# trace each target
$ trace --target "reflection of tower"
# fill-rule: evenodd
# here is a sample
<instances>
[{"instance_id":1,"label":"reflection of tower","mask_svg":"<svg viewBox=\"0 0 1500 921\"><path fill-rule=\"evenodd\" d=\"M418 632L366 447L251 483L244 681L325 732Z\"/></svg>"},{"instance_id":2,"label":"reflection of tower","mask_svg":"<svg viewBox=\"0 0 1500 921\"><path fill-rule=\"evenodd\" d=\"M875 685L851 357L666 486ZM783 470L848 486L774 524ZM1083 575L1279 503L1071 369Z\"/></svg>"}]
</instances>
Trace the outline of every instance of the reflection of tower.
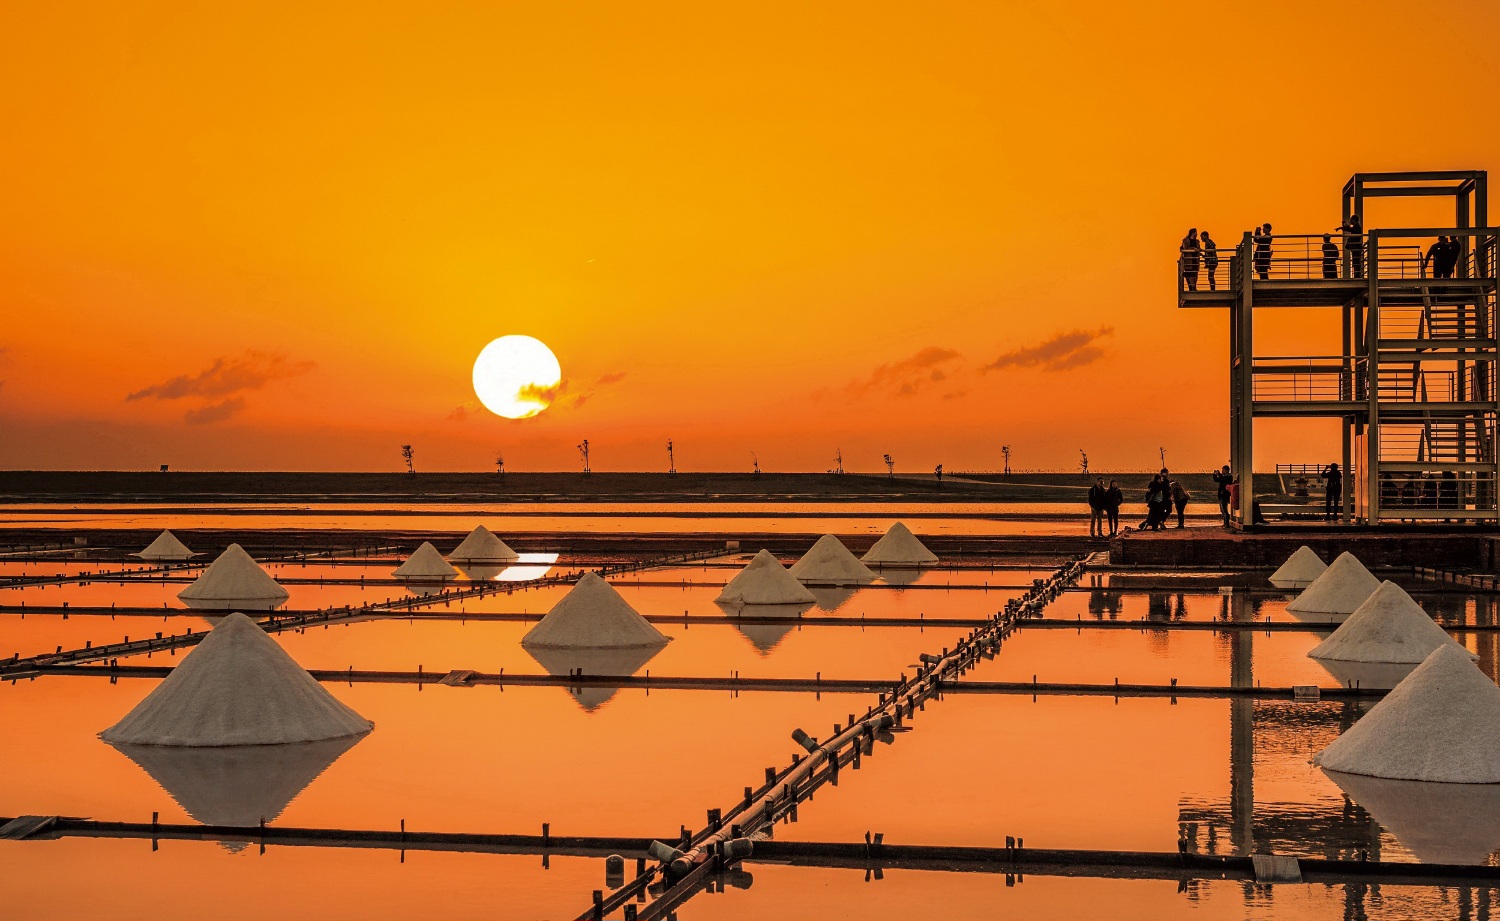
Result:
<instances>
[{"instance_id":1,"label":"reflection of tower","mask_svg":"<svg viewBox=\"0 0 1500 921\"><path fill-rule=\"evenodd\" d=\"M589 441L585 439L577 446L581 456L583 465L583 473L587 474L591 473L590 464L590 448Z\"/></svg>"},{"instance_id":2,"label":"reflection of tower","mask_svg":"<svg viewBox=\"0 0 1500 921\"><path fill-rule=\"evenodd\" d=\"M1230 805L1233 843L1240 854L1254 853L1254 697L1236 696L1230 699ZM1237 688L1253 688L1253 630L1237 628L1231 630L1230 685ZM1239 624L1249 620L1247 592L1236 591L1229 596L1230 620Z\"/></svg>"}]
</instances>

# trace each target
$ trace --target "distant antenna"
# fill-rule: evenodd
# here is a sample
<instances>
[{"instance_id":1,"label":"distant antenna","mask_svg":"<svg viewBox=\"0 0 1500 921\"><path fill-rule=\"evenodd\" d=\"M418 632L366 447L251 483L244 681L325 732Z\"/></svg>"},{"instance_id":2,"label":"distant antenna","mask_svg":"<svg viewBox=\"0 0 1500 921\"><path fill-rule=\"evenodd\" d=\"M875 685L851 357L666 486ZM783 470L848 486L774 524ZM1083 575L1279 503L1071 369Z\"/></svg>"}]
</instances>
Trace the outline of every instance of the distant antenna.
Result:
<instances>
[{"instance_id":1,"label":"distant antenna","mask_svg":"<svg viewBox=\"0 0 1500 921\"><path fill-rule=\"evenodd\" d=\"M1009 445L1003 445L1001 449L1004 459L1004 475L1008 478L1011 474L1010 460L1011 448Z\"/></svg>"},{"instance_id":2,"label":"distant antenna","mask_svg":"<svg viewBox=\"0 0 1500 921\"><path fill-rule=\"evenodd\" d=\"M669 439L666 445L666 449L668 454L669 464L668 475L675 475L677 472L675 465L675 458L673 441Z\"/></svg>"},{"instance_id":3,"label":"distant antenna","mask_svg":"<svg viewBox=\"0 0 1500 921\"><path fill-rule=\"evenodd\" d=\"M754 475L758 477L761 473L760 467L757 454L752 451L753 471Z\"/></svg>"},{"instance_id":4,"label":"distant antenna","mask_svg":"<svg viewBox=\"0 0 1500 921\"><path fill-rule=\"evenodd\" d=\"M581 456L583 465L583 474L591 474L590 461L590 447L589 442L586 438L577 446Z\"/></svg>"},{"instance_id":5,"label":"distant antenna","mask_svg":"<svg viewBox=\"0 0 1500 921\"><path fill-rule=\"evenodd\" d=\"M495 461L497 471L497 475L503 477L504 473L504 459L502 454L497 454Z\"/></svg>"},{"instance_id":6,"label":"distant antenna","mask_svg":"<svg viewBox=\"0 0 1500 921\"><path fill-rule=\"evenodd\" d=\"M888 477L893 479L894 473L894 461L892 455L886 453L883 457L884 462L888 469Z\"/></svg>"},{"instance_id":7,"label":"distant antenna","mask_svg":"<svg viewBox=\"0 0 1500 921\"><path fill-rule=\"evenodd\" d=\"M841 449L836 449L835 455L836 465L834 473L838 475L843 475L844 473L842 454Z\"/></svg>"},{"instance_id":8,"label":"distant antenna","mask_svg":"<svg viewBox=\"0 0 1500 921\"><path fill-rule=\"evenodd\" d=\"M401 453L407 467L409 475L415 476L414 463L414 449L412 445L409 444L401 446Z\"/></svg>"},{"instance_id":9,"label":"distant antenna","mask_svg":"<svg viewBox=\"0 0 1500 921\"><path fill-rule=\"evenodd\" d=\"M1159 452L1161 467L1166 468L1167 466L1165 458L1165 447L1159 447Z\"/></svg>"},{"instance_id":10,"label":"distant antenna","mask_svg":"<svg viewBox=\"0 0 1500 921\"><path fill-rule=\"evenodd\" d=\"M1089 462L1087 454L1080 448L1080 453L1081 459L1080 466L1083 473L1086 474L1089 472Z\"/></svg>"}]
</instances>

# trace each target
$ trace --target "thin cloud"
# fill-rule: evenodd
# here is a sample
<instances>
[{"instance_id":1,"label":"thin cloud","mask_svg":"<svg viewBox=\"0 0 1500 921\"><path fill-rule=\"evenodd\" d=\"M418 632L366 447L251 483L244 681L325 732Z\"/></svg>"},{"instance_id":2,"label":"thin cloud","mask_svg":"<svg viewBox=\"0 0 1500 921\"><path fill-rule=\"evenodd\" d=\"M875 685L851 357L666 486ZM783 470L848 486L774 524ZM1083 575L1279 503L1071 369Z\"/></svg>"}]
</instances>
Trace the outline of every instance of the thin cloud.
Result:
<instances>
[{"instance_id":1,"label":"thin cloud","mask_svg":"<svg viewBox=\"0 0 1500 921\"><path fill-rule=\"evenodd\" d=\"M627 376L625 372L612 372L602 375L595 383L596 386L601 386L616 383L622 380Z\"/></svg>"},{"instance_id":2,"label":"thin cloud","mask_svg":"<svg viewBox=\"0 0 1500 921\"><path fill-rule=\"evenodd\" d=\"M866 380L852 382L847 389L851 394L860 394L875 390L890 391L902 396L914 395L928 385L945 381L949 376L948 366L962 357L959 352L941 347L929 346L902 360L878 366Z\"/></svg>"},{"instance_id":3,"label":"thin cloud","mask_svg":"<svg viewBox=\"0 0 1500 921\"><path fill-rule=\"evenodd\" d=\"M242 412L246 406L245 400L241 397L233 397L226 400L190 410L185 413L184 419L188 424L197 425L210 424L226 420Z\"/></svg>"},{"instance_id":4,"label":"thin cloud","mask_svg":"<svg viewBox=\"0 0 1500 921\"><path fill-rule=\"evenodd\" d=\"M314 367L310 361L292 362L282 354L261 352L252 350L237 358L219 357L205 370L193 375L180 375L131 393L126 396L126 401L149 399L172 400L188 398L218 399L246 391L259 389L272 380L298 375ZM202 407L201 412L209 411L213 407Z\"/></svg>"},{"instance_id":5,"label":"thin cloud","mask_svg":"<svg viewBox=\"0 0 1500 921\"><path fill-rule=\"evenodd\" d=\"M1113 335L1113 327L1103 326L1094 331L1076 330L1058 334L1034 346L1027 346L1003 354L980 370L986 372L1016 367L1025 368L1039 367L1045 371L1061 371L1088 365L1105 356L1106 352L1098 343L1101 339Z\"/></svg>"}]
</instances>

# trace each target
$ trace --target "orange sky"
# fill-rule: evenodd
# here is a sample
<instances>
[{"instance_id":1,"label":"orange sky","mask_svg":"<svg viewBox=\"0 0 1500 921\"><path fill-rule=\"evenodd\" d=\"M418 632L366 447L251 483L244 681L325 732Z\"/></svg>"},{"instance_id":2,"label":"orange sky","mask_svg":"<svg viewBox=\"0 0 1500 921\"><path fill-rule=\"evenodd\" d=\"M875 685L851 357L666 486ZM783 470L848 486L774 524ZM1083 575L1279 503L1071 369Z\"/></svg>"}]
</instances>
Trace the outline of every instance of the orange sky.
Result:
<instances>
[{"instance_id":1,"label":"orange sky","mask_svg":"<svg viewBox=\"0 0 1500 921\"><path fill-rule=\"evenodd\" d=\"M1175 310L1174 248L1188 226L1209 227L1224 246L1263 219L1285 232L1319 232L1337 221L1339 187L1354 170L1496 167L1499 4L1446 3L1436 16L1408 3L1139 6L1131 4L758 4L734 14L717 5L141 4L8 4L0 14L0 176L0 428L0 467L239 469L399 469L399 444L414 443L419 469L491 469L497 450L514 470L576 468L575 443L588 437L597 469L663 469L669 436L682 469L748 469L753 450L766 470L826 469L841 446L849 469L876 470L885 451L905 470L998 468L1000 443L1012 443L1017 467L1072 468L1082 446L1096 468L1148 468L1162 445L1177 468L1220 464L1226 453L1225 315ZM486 341L509 332L538 336L560 356L568 393L541 417L512 423L484 413L470 391L470 363ZM1259 462L1323 460L1332 428L1264 425ZM1056 364L984 366L1078 330Z\"/></svg>"}]
</instances>

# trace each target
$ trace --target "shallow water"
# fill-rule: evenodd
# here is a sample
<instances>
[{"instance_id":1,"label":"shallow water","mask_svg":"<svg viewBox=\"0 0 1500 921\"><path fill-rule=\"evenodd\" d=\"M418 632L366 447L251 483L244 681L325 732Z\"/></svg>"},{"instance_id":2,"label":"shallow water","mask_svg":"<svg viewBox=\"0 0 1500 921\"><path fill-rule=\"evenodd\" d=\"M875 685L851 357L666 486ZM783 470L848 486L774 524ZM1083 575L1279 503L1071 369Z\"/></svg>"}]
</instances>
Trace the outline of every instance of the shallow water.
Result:
<instances>
[{"instance_id":1,"label":"shallow water","mask_svg":"<svg viewBox=\"0 0 1500 921\"><path fill-rule=\"evenodd\" d=\"M1447 826L1466 806L1414 820L1393 805L1409 792L1359 788L1357 798L1309 761L1370 705L1346 703L950 693L926 706L903 732L798 809L798 822L776 826L777 839L853 842L876 830L891 844L1000 845L1013 834L1035 847L1172 851L1183 834L1199 852L1351 856L1364 849L1383 860L1421 860L1437 841L1464 840L1467 859L1496 863L1487 830ZM377 727L327 764L269 821L280 826L451 831L566 834L674 837L790 761L794 727L820 737L872 702L873 694L842 693L340 683L324 685ZM713 602L735 560L626 574L611 581L644 614L708 618L657 624L673 640L656 653L616 663L541 661L519 644L530 623L486 620L484 614L542 614L568 587L515 585L509 592L419 607L408 615L276 634L276 640L306 668L534 673L568 671L710 677L893 679L969 631L942 620L987 618L1049 569L971 567L885 575L900 583L824 591L802 617L835 617L847 627L798 622L747 624ZM281 847L229 849L213 842L74 840L0 843L9 908L25 917L244 918L391 916L399 913L510 918L575 918L604 884L602 860L464 854ZM699 894L679 909L679 917L1038 917L1266 919L1484 917L1493 892L1421 886L1331 886L1028 877L1011 886L998 874L889 871L868 882L863 871L751 863L751 888ZM1284 595L1267 589L1257 574L1097 573L1049 605L1044 616L1078 627L1021 627L962 680L1209 685L1336 686L1341 682L1306 654L1327 630L1173 630L1171 623L1229 620L1295 625ZM8 812L176 822L211 813L189 759L135 761L95 737L153 689L158 679L51 676L0 686L0 766ZM88 582L0 589L0 605L164 606L160 617L0 613L0 651L28 653L206 628L212 621L185 611L175 597L186 581L109 582L107 574ZM280 563L267 568L289 583L289 608L339 607L403 596L387 561ZM1407 581L1415 596L1497 675L1496 632L1464 628L1497 623L1494 596L1442 592ZM0 560L0 576L117 570L121 564L52 560L31 564ZM527 560L529 573L573 571L592 560ZM172 664L181 658L162 654L124 659L122 665ZM861 618L911 619L915 626L869 626ZM695 519L622 518L623 523L669 521L690 530ZM1088 628L1099 620L1140 624L1133 628Z\"/></svg>"}]
</instances>

